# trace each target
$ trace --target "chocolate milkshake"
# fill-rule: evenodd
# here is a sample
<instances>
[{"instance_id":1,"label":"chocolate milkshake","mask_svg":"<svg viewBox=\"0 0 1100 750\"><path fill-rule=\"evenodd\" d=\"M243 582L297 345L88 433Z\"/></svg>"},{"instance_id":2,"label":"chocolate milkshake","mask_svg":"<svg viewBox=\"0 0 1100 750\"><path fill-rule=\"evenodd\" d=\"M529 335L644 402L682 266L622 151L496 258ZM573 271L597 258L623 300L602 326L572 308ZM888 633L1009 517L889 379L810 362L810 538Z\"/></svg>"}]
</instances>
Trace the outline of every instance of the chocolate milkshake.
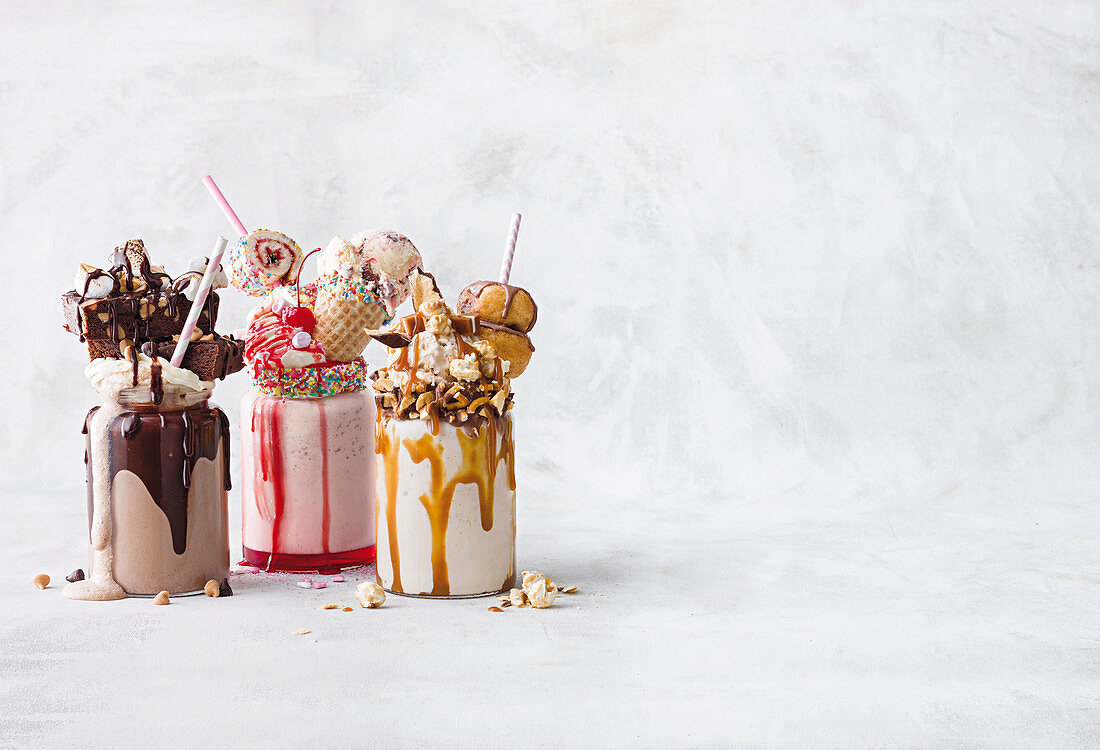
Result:
<instances>
[{"instance_id":1,"label":"chocolate milkshake","mask_svg":"<svg viewBox=\"0 0 1100 750\"><path fill-rule=\"evenodd\" d=\"M102 400L85 418L90 558L87 576L64 587L63 596L74 599L106 600L135 596L198 593L210 579L221 581L228 576L227 491L229 487L229 424L223 412L209 402L213 379L241 369L241 343L212 333L217 306L211 291L194 331L184 331L185 314L194 295L194 270L174 281L147 260L143 243L134 239L114 251L109 271L82 264L77 280L81 289L62 296L67 328L87 343L92 361L84 371ZM180 337L193 338L183 361L193 369L175 366L158 354L173 347Z\"/></svg>"}]
</instances>

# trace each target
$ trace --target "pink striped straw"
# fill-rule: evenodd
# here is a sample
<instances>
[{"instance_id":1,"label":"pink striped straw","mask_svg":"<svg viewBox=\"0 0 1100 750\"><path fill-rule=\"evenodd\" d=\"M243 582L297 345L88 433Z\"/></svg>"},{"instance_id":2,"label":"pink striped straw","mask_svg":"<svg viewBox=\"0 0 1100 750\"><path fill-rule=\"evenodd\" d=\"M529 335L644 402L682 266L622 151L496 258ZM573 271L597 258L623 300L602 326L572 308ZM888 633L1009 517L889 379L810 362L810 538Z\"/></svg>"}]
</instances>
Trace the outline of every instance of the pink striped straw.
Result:
<instances>
[{"instance_id":1,"label":"pink striped straw","mask_svg":"<svg viewBox=\"0 0 1100 750\"><path fill-rule=\"evenodd\" d=\"M187 349L196 326L197 321L212 286L215 275L226 249L227 243L226 238L219 236L200 283L193 302L170 361L171 366L179 367Z\"/></svg>"},{"instance_id":2,"label":"pink striped straw","mask_svg":"<svg viewBox=\"0 0 1100 750\"><path fill-rule=\"evenodd\" d=\"M521 218L521 213L514 213L511 220L511 224L506 244L505 253L502 262L499 278L499 282L503 284L507 283L509 279Z\"/></svg>"},{"instance_id":3,"label":"pink striped straw","mask_svg":"<svg viewBox=\"0 0 1100 750\"><path fill-rule=\"evenodd\" d=\"M236 230L241 237L247 236L248 232L243 224L231 207L218 187L211 176L207 174L202 181L207 188L223 212L226 217Z\"/></svg>"}]
</instances>

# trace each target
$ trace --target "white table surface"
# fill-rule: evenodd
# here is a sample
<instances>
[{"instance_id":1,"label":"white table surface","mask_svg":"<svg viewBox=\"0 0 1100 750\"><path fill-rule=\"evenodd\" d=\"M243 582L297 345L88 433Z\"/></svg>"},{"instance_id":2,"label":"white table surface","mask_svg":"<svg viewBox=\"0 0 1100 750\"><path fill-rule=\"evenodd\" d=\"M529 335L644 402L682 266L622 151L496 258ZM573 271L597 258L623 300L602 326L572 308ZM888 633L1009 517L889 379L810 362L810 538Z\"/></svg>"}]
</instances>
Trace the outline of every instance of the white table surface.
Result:
<instances>
[{"instance_id":1,"label":"white table surface","mask_svg":"<svg viewBox=\"0 0 1100 750\"><path fill-rule=\"evenodd\" d=\"M1100 268L1100 30L1095 2L553 2L220 2L6 4L0 11L0 235L5 243L0 342L0 747L572 747L1100 748ZM535 567L582 590L548 611L487 612L490 601L436 602L391 598L381 611L326 612L322 603L351 601L350 584L307 592L282 579L236 578L234 598L95 604L64 601L59 581L85 560L81 418L93 401L79 344L58 328L58 303L79 262L97 262L124 238L144 237L153 259L175 273L229 229L198 180L212 172L247 224L282 229L308 248L379 225L407 232L452 299L466 283L494 273L512 210L525 214L513 275L541 303L534 362L517 384L520 567ZM227 290L218 328L241 326L251 301ZM246 380L238 375L215 392L234 424ZM59 583L43 593L30 580L42 571Z\"/></svg>"}]
</instances>

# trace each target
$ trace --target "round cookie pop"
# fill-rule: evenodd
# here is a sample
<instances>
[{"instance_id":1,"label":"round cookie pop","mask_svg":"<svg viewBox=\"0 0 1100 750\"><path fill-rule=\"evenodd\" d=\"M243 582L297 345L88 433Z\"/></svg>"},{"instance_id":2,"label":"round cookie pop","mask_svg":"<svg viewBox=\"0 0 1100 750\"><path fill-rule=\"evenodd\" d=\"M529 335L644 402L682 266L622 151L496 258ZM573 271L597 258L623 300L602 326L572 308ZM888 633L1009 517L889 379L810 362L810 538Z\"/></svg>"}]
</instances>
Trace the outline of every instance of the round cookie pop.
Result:
<instances>
[{"instance_id":1,"label":"round cookie pop","mask_svg":"<svg viewBox=\"0 0 1100 750\"><path fill-rule=\"evenodd\" d=\"M459 296L456 310L459 314L476 316L478 320L476 335L492 344L498 357L510 362L509 377L514 378L522 374L530 360L534 348L527 333L535 324L537 317L537 307L530 293L520 287L492 281L478 281L466 287Z\"/></svg>"},{"instance_id":2,"label":"round cookie pop","mask_svg":"<svg viewBox=\"0 0 1100 750\"><path fill-rule=\"evenodd\" d=\"M492 281L477 281L467 286L459 296L456 309L458 313L466 315L476 315L482 320L511 328L522 333L530 332L537 320L537 306L529 292L520 287Z\"/></svg>"},{"instance_id":3,"label":"round cookie pop","mask_svg":"<svg viewBox=\"0 0 1100 750\"><path fill-rule=\"evenodd\" d=\"M232 285L250 296L266 296L276 287L293 283L305 255L294 240L276 231L257 229L241 238L228 254L227 268Z\"/></svg>"},{"instance_id":4,"label":"round cookie pop","mask_svg":"<svg viewBox=\"0 0 1100 750\"><path fill-rule=\"evenodd\" d=\"M534 347L529 337L525 334L506 327L480 321L476 331L476 336L490 343L493 347L498 357L509 362L508 377L513 379L521 375L525 370L534 351Z\"/></svg>"}]
</instances>

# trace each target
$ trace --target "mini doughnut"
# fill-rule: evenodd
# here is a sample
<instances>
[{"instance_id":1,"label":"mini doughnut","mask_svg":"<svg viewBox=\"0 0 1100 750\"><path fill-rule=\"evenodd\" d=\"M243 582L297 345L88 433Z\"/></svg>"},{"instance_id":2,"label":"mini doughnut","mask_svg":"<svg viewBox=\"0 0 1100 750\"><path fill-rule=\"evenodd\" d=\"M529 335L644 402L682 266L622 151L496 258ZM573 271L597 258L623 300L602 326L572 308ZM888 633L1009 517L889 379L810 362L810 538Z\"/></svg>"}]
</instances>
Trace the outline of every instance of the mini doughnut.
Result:
<instances>
[{"instance_id":1,"label":"mini doughnut","mask_svg":"<svg viewBox=\"0 0 1100 750\"><path fill-rule=\"evenodd\" d=\"M520 287L489 281L478 281L466 287L459 296L456 311L460 314L477 316L483 320L510 328L522 333L530 331L536 322L537 314L537 307L530 293Z\"/></svg>"}]
</instances>

